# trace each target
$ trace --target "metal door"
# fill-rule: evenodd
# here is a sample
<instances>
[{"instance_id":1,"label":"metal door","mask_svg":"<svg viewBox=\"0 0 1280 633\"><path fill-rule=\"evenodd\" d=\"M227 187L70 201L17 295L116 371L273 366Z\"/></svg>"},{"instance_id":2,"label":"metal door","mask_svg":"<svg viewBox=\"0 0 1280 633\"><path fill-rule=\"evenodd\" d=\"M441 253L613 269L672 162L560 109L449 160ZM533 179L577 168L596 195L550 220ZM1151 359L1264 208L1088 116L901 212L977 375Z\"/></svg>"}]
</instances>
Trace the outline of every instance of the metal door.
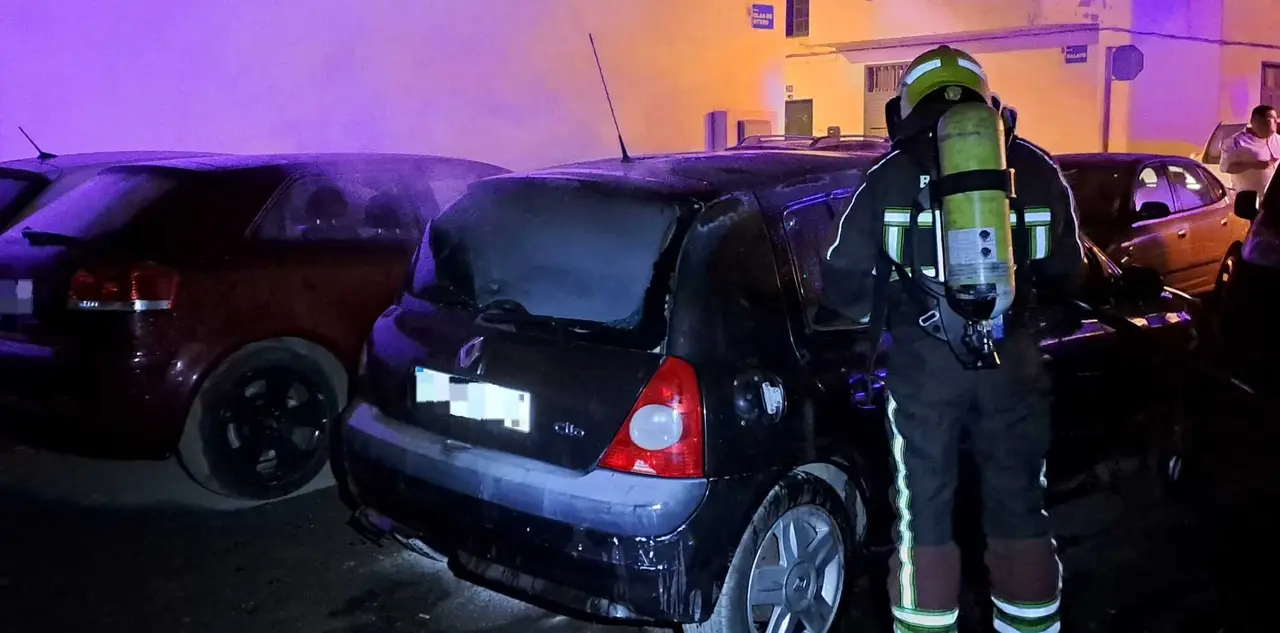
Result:
<instances>
[{"instance_id":1,"label":"metal door","mask_svg":"<svg viewBox=\"0 0 1280 633\"><path fill-rule=\"evenodd\" d=\"M785 127L784 134L789 135L812 136L813 132L813 99L790 100L785 103Z\"/></svg>"},{"instance_id":2,"label":"metal door","mask_svg":"<svg viewBox=\"0 0 1280 633\"><path fill-rule=\"evenodd\" d=\"M899 84L909 62L865 66L864 116L864 135L887 136L885 109L887 102L895 96Z\"/></svg>"}]
</instances>

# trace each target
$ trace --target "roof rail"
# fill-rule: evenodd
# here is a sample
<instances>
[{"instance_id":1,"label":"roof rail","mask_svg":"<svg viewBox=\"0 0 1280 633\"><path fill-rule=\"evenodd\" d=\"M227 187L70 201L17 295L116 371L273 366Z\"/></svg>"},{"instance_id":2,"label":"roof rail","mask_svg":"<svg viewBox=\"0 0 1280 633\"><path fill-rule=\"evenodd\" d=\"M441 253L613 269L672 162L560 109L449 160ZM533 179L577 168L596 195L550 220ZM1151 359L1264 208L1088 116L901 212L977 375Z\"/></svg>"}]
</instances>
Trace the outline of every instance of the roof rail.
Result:
<instances>
[{"instance_id":1,"label":"roof rail","mask_svg":"<svg viewBox=\"0 0 1280 633\"><path fill-rule=\"evenodd\" d=\"M891 140L886 137L873 135L845 134L846 135L816 137L813 142L812 147L816 148L843 143L852 142L864 142L889 144Z\"/></svg>"}]
</instances>

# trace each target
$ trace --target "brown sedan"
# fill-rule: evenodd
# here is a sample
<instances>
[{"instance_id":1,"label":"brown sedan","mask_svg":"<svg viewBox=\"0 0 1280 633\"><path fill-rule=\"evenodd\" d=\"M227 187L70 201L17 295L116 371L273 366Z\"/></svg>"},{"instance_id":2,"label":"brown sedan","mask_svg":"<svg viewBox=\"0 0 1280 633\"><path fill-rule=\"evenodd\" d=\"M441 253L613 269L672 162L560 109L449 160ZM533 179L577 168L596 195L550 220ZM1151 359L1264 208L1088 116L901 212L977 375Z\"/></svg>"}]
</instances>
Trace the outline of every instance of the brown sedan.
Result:
<instances>
[{"instance_id":1,"label":"brown sedan","mask_svg":"<svg viewBox=\"0 0 1280 633\"><path fill-rule=\"evenodd\" d=\"M0 236L0 431L31 445L74 454L127 459L162 459L175 454L193 479L215 492L243 498L276 498L302 487L325 467L328 421L345 407L349 383L371 324L396 296L426 223L475 180L508 171L485 163L439 157L367 154L339 155L215 156L108 168Z\"/></svg>"}]
</instances>

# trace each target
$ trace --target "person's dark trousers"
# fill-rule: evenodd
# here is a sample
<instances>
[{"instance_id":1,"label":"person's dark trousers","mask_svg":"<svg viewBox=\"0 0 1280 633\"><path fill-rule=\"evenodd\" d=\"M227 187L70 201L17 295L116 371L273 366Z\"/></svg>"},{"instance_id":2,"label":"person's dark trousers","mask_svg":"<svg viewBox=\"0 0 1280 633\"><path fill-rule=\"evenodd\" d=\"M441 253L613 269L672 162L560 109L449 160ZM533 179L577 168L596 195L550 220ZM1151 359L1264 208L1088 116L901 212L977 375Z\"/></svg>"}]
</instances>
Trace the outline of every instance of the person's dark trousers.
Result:
<instances>
[{"instance_id":1,"label":"person's dark trousers","mask_svg":"<svg viewBox=\"0 0 1280 633\"><path fill-rule=\"evenodd\" d=\"M890 563L889 591L896 631L910 633L956 631L960 585L960 552L953 538L952 523L962 429L968 428L979 473L983 523L988 545L985 558L991 582L995 630L1001 633L1057 633L1061 572L1044 509L1045 478L1044 459L1050 440L1050 381L1036 342L1030 332L1015 332L999 344L1001 367L988 370L965 370L946 343L931 337L904 317L893 330L894 345L887 354L888 426L896 477L891 492L896 511L896 548Z\"/></svg>"}]
</instances>

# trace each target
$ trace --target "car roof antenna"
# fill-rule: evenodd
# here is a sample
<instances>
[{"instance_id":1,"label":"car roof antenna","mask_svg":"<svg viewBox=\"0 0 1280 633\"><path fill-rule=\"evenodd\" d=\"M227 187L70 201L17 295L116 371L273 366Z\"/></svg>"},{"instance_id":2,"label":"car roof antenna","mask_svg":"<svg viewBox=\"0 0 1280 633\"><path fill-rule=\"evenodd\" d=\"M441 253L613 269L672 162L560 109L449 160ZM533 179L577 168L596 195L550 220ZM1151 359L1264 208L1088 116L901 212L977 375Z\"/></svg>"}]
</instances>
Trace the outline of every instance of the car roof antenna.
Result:
<instances>
[{"instance_id":1,"label":"car roof antenna","mask_svg":"<svg viewBox=\"0 0 1280 633\"><path fill-rule=\"evenodd\" d=\"M20 125L18 129L38 153L37 159L40 161L44 161L57 158L57 155L46 152L40 148L36 142L30 137Z\"/></svg>"},{"instance_id":2,"label":"car roof antenna","mask_svg":"<svg viewBox=\"0 0 1280 633\"><path fill-rule=\"evenodd\" d=\"M617 117L598 54L594 40L593 35L589 33L589 40L598 70L617 136L621 153L621 162L626 163L632 162L621 133Z\"/></svg>"}]
</instances>

